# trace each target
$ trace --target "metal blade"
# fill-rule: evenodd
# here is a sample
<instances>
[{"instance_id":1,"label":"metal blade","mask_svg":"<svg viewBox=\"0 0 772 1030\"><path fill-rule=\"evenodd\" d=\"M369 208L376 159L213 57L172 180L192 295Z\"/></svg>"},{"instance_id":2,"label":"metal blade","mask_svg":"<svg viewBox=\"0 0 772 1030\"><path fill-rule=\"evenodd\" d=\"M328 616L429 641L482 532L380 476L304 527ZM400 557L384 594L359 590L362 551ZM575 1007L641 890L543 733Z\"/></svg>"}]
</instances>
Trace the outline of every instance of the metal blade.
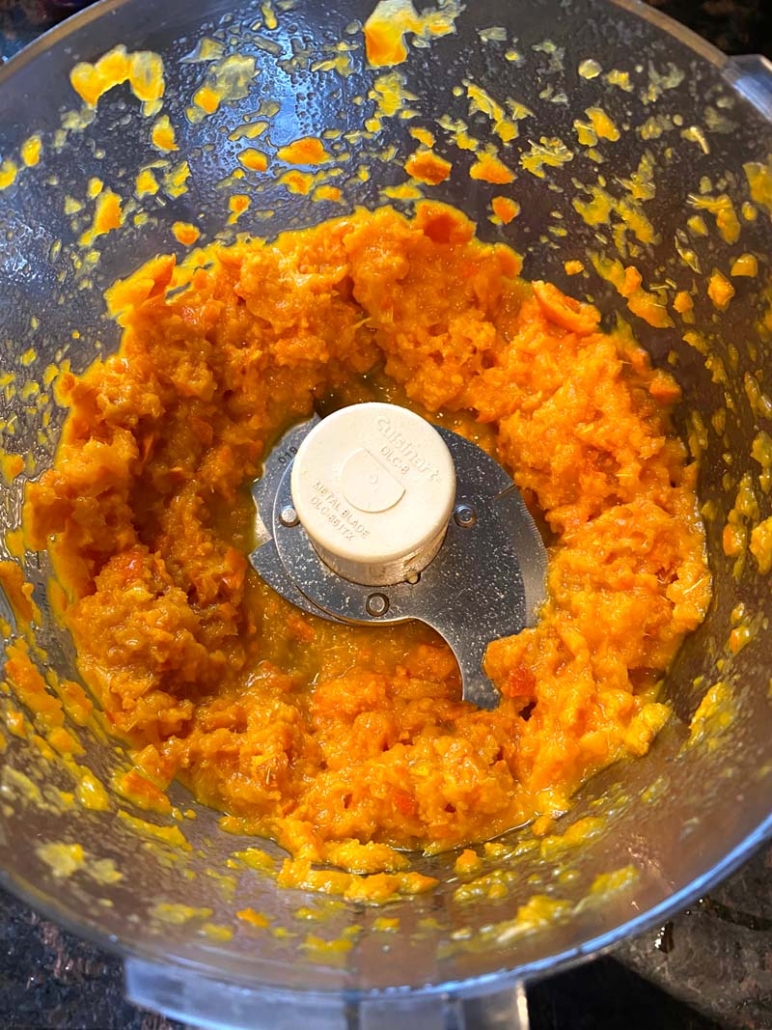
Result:
<instances>
[{"instance_id":1,"label":"metal blade","mask_svg":"<svg viewBox=\"0 0 772 1030\"><path fill-rule=\"evenodd\" d=\"M274 503L279 483L283 475L291 465L300 444L305 437L320 420L316 413L312 418L294 426L281 437L272 449L264 464L262 476L253 485L252 492L257 510L257 538L259 545L272 538L271 530L274 514Z\"/></svg>"},{"instance_id":2,"label":"metal blade","mask_svg":"<svg viewBox=\"0 0 772 1030\"><path fill-rule=\"evenodd\" d=\"M272 527L278 563L266 567L266 576L277 577L280 565L287 580L303 595L302 607L328 618L359 625L392 624L418 618L441 634L454 651L462 674L464 699L484 708L496 707L500 695L483 670L484 653L492 640L518 633L535 620L535 613L545 597L546 550L535 524L506 471L478 447L450 431L441 429L453 456L457 474L456 517L451 519L441 550L415 583L403 582L374 588L338 577L319 557L300 524L284 525L277 516L284 506L291 505L290 476L286 472L278 483ZM470 519L460 517L463 511L473 513Z\"/></svg>"}]
</instances>

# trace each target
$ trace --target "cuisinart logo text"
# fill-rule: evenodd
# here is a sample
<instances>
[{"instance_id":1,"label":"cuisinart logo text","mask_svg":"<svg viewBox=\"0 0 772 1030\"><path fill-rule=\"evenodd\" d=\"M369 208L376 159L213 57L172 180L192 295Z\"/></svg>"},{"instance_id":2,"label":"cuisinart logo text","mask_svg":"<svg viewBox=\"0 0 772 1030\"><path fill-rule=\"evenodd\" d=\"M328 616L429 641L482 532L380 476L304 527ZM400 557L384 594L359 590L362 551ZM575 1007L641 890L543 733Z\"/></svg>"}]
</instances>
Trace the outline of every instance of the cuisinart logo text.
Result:
<instances>
[{"instance_id":1,"label":"cuisinart logo text","mask_svg":"<svg viewBox=\"0 0 772 1030\"><path fill-rule=\"evenodd\" d=\"M439 469L424 459L414 445L397 429L393 427L390 419L386 416L379 416L376 421L377 428L387 441L380 446L379 453L389 464L403 474L407 474L411 466L420 473L428 476L431 481L439 480L440 476Z\"/></svg>"}]
</instances>

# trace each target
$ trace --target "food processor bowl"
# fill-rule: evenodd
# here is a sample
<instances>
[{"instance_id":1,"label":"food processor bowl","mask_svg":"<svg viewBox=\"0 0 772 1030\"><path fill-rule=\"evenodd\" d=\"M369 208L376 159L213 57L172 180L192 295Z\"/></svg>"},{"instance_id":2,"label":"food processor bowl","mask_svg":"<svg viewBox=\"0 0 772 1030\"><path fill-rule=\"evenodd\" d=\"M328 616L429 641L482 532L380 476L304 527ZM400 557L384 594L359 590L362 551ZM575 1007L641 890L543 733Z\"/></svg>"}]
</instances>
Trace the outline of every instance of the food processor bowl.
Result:
<instances>
[{"instance_id":1,"label":"food processor bowl","mask_svg":"<svg viewBox=\"0 0 772 1030\"><path fill-rule=\"evenodd\" d=\"M441 880L434 892L393 902L384 910L286 889L231 856L255 841L221 833L217 813L199 805L176 783L170 793L181 819L142 812L116 795L102 812L78 804L67 768L43 758L33 739L7 732L0 762L0 866L2 883L47 915L125 958L129 996L139 1003L203 1026L346 1027L527 1025L523 983L662 921L736 867L771 830L772 722L768 580L751 554L726 556L721 538L728 517L749 531L754 518L734 503L747 472L762 521L771 512L755 441L770 428L769 367L772 231L772 76L763 59L727 59L690 33L633 0L535 0L505 4L491 0L441 7L449 32L406 33L407 58L391 68L368 65L362 31L372 0L241 2L230 0L104 0L49 33L0 70L0 116L4 187L0 192L0 448L24 457L24 470L0 488L0 559L20 564L42 614L33 629L36 661L63 681L78 681L73 649L52 608L48 554L24 551L17 535L25 482L51 466L64 414L52 387L65 361L76 373L118 346L119 330L106 316L103 290L157 253L186 251L170 233L175 222L196 224L203 243L247 233L261 237L388 201L407 211L421 184L407 181L403 160L417 147L410 128L430 127L453 173L422 195L456 205L476 221L481 239L505 242L524 255L524 277L548 279L572 295L595 300L609 328L623 323L684 389L676 425L700 463L700 487L715 593L705 624L686 640L663 686L675 713L646 756L610 767L587 784L546 844L522 847L530 831L513 831L489 851L480 890L462 892L452 853L416 858L416 868ZM83 106L68 77L77 62L93 62L118 44L162 56L165 79L163 109L176 129L178 150L159 156L139 101L126 84L105 92L94 109ZM289 191L275 154L287 142L322 135L334 157L339 202ZM212 114L199 118L193 99L216 60L245 54L252 72ZM124 199L125 225L84 247L80 241L90 222L86 183L98 178ZM516 174L507 187L469 177L474 154L457 145L460 120ZM611 280L614 260L639 269L645 290L661 302L658 327L633 312ZM77 761L106 783L126 758L108 739L74 726L86 752ZM270 123L258 145L272 157L267 171L232 178L246 140L237 131L259 117ZM519 130L506 141L496 134L497 110L470 101L470 82L495 98ZM134 192L137 171L157 160L158 194L140 201ZM563 847L560 831L590 816L594 830L579 847ZM491 199L504 192L518 202L521 213L507 224L492 214ZM236 192L251 196L250 209L229 226L228 196ZM707 290L716 269L735 290L730 303ZM18 159L33 133L42 140L39 163ZM692 323L672 307L679 292L693 297ZM234 918L246 906L265 917L262 930ZM11 607L2 607L10 640L23 631ZM709 690L716 702L696 725L691 718ZM616 131L598 130L589 109L602 110ZM18 702L6 691L0 699L5 725ZM404 104L388 108L396 74Z\"/></svg>"}]
</instances>

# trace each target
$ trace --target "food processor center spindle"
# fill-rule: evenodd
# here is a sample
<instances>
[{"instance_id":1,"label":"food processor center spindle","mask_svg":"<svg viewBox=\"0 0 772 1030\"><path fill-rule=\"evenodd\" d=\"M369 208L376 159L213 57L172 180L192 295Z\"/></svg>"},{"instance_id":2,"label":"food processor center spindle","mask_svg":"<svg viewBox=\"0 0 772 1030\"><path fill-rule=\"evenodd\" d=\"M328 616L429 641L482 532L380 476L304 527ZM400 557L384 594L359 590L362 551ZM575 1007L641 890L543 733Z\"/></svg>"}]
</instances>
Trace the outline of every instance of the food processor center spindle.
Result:
<instances>
[{"instance_id":1,"label":"food processor center spindle","mask_svg":"<svg viewBox=\"0 0 772 1030\"><path fill-rule=\"evenodd\" d=\"M495 460L461 435L434 426L410 410L386 403L366 403L348 406L322 419L316 418L290 430L274 448L255 487L259 546L250 557L254 567L266 582L303 611L334 621L362 625L419 619L438 631L452 648L461 668L464 699L487 709L498 705L499 693L482 668L487 643L532 625L545 595L546 553L542 539L512 480Z\"/></svg>"}]
</instances>

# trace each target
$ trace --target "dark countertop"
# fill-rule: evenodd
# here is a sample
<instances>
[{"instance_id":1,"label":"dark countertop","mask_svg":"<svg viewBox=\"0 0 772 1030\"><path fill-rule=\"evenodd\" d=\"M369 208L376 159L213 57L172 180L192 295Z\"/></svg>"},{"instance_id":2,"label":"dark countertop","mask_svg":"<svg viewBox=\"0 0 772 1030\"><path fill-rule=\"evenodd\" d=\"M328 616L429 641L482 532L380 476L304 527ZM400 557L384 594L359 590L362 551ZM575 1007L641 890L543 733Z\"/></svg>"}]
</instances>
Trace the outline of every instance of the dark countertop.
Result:
<instances>
[{"instance_id":1,"label":"dark countertop","mask_svg":"<svg viewBox=\"0 0 772 1030\"><path fill-rule=\"evenodd\" d=\"M756 1030L772 1030L772 847L763 849L723 885L659 930L624 943L608 955L528 988L533 1030ZM44 920L8 893L0 891L0 1026L5 1030L178 1030L180 1024L140 1010L124 1001L121 962ZM761 52L772 58L772 0L649 0L650 4L693 28L727 53ZM78 3L37 0L0 0L0 61L5 61Z\"/></svg>"},{"instance_id":2,"label":"dark countertop","mask_svg":"<svg viewBox=\"0 0 772 1030\"><path fill-rule=\"evenodd\" d=\"M646 0L650 5L684 24L707 39L720 49L729 54L750 53L763 53L772 58L772 4L767 0Z\"/></svg>"}]
</instances>

